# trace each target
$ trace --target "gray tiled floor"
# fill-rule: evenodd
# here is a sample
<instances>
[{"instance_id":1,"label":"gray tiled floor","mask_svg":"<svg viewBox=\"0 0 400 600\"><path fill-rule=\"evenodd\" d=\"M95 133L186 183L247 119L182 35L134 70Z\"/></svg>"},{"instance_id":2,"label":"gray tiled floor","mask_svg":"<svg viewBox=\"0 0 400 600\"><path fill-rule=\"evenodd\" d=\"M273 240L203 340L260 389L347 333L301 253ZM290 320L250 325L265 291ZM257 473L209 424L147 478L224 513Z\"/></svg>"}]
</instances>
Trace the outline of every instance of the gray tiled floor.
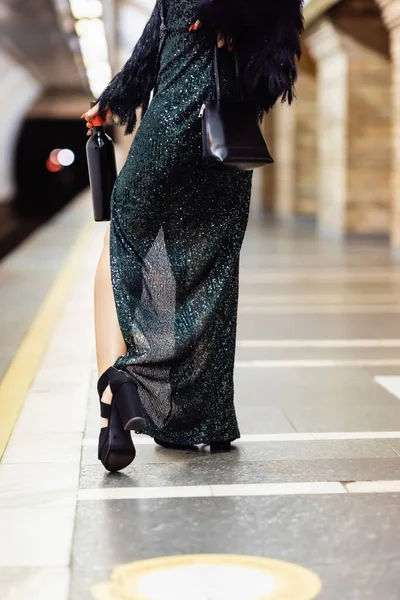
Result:
<instances>
[{"instance_id":1,"label":"gray tiled floor","mask_svg":"<svg viewBox=\"0 0 400 600\"><path fill-rule=\"evenodd\" d=\"M395 407L383 410L378 407L372 409L359 406L357 408L351 407L339 410L333 406L329 408L322 407L318 408L314 407L306 409L292 409L289 413L289 417L296 430L300 432L307 432L311 430L315 432L340 431L391 431L400 429L400 420L399 409Z\"/></svg>"},{"instance_id":2,"label":"gray tiled floor","mask_svg":"<svg viewBox=\"0 0 400 600\"><path fill-rule=\"evenodd\" d=\"M316 571L323 581L321 600L398 600L400 561L398 545L398 524L400 516L400 493L309 495L305 492L292 495L229 497L224 498L79 500L73 552L71 600L90 600L90 585L108 579L114 565L144 558L187 553L228 553L253 554L295 562ZM375 376L400 376L400 367L361 366L319 367L312 362L330 358L338 361L400 359L400 347L377 347L295 348L287 347L287 340L368 340L372 347L379 340L400 338L400 318L393 314L342 314L239 314L239 341L274 340L282 343L273 348L238 347L235 380L237 412L243 434L286 434L328 432L400 432L400 400L375 382ZM387 481L400 480L400 440L366 439L243 441L229 454L212 454L205 448L185 452L169 451L152 445L138 444L138 458L123 474L107 475L97 463L95 441L98 431L98 402L93 389L90 399L82 460L80 487L87 492L122 492L131 488L320 482ZM242 306L282 306L339 304L345 309L347 304L397 305L400 294L400 273L384 244L351 241L347 245L316 239L306 230L289 230L252 223L244 246L241 290ZM253 368L248 360L307 361L308 365Z\"/></svg>"},{"instance_id":3,"label":"gray tiled floor","mask_svg":"<svg viewBox=\"0 0 400 600\"><path fill-rule=\"evenodd\" d=\"M380 459L399 458L392 446L397 440L364 440L314 440L312 441L284 441L253 443L237 443L232 451L226 454L214 454L200 447L183 451L168 450L154 445L137 446L140 450L133 469L138 465L145 464L175 463L186 465L191 469L196 464L207 462L216 467L219 463L228 467L239 462L268 461L282 461L293 460L308 461L319 460L373 458ZM97 464L96 447L85 447L82 456L82 465Z\"/></svg>"},{"instance_id":4,"label":"gray tiled floor","mask_svg":"<svg viewBox=\"0 0 400 600\"><path fill-rule=\"evenodd\" d=\"M293 338L294 332L297 339L326 339L361 338L374 339L400 337L400 315L387 315L377 314L371 315L359 314L331 314L297 315L283 314L268 315L262 314L251 315L243 314L239 322L238 332L240 337L248 339L264 339L268 332L268 338L285 340Z\"/></svg>"},{"instance_id":5,"label":"gray tiled floor","mask_svg":"<svg viewBox=\"0 0 400 600\"><path fill-rule=\"evenodd\" d=\"M236 353L236 357L237 361L252 361L256 360L269 361L281 360L286 361L302 360L303 361L338 360L374 360L393 359L395 351L400 356L400 348L388 348L384 347L366 348L287 348L245 347L239 346ZM379 374L388 369L388 367L379 367ZM390 367L393 374L399 371L399 367L394 368ZM331 373L330 380L335 379L334 373ZM248 377L253 377L254 373L250 372ZM314 369L312 372L315 377L316 373Z\"/></svg>"},{"instance_id":6,"label":"gray tiled floor","mask_svg":"<svg viewBox=\"0 0 400 600\"><path fill-rule=\"evenodd\" d=\"M366 303L367 299L366 294L392 294L399 293L400 289L400 281L395 279L384 281L371 282L346 280L344 281L320 281L316 274L315 278L304 282L292 281L288 280L284 282L262 283L243 282L241 286L241 293L251 296L258 295L271 295L271 297L285 295L291 295L293 303L296 303L296 299L303 294L322 294L327 295L350 294L365 295L364 300Z\"/></svg>"},{"instance_id":7,"label":"gray tiled floor","mask_svg":"<svg viewBox=\"0 0 400 600\"><path fill-rule=\"evenodd\" d=\"M70 600L90 600L89 588L92 583L108 579L110 565L169 554L202 553L234 553L267 556L302 564L318 573L324 583L321 600L355 599L380 600L398 600L400 561L398 550L398 522L400 518L400 495L352 496L241 498L205 498L173 500L108 501L81 502L78 509L74 557L74 576Z\"/></svg>"},{"instance_id":8,"label":"gray tiled floor","mask_svg":"<svg viewBox=\"0 0 400 600\"><path fill-rule=\"evenodd\" d=\"M82 466L81 488L86 489L109 488L175 486L227 485L246 484L258 484L325 481L330 482L346 482L358 480L369 481L389 481L400 478L400 458L371 458L294 460L262 460L249 462L241 461L228 461L215 457L212 462L170 462L155 463L150 466L138 463L127 469L120 475L106 475L93 464Z\"/></svg>"}]
</instances>

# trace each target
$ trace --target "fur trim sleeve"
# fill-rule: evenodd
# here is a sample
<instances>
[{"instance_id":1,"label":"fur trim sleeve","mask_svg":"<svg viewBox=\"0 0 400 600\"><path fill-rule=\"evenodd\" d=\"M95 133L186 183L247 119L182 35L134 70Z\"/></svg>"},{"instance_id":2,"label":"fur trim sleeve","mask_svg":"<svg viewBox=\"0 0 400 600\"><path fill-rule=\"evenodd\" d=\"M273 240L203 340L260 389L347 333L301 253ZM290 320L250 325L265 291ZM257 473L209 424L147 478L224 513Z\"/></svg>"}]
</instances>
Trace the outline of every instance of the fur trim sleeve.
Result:
<instances>
[{"instance_id":1,"label":"fur trim sleeve","mask_svg":"<svg viewBox=\"0 0 400 600\"><path fill-rule=\"evenodd\" d=\"M157 59L160 40L161 16L158 1L146 26L130 57L122 69L111 81L99 97L100 111L105 113L107 109L119 117L121 125L126 125L125 135L133 132L137 122L136 109L141 105L144 112L148 107L151 90L155 87Z\"/></svg>"},{"instance_id":2,"label":"fur trim sleeve","mask_svg":"<svg viewBox=\"0 0 400 600\"><path fill-rule=\"evenodd\" d=\"M231 36L238 50L242 68L244 88L249 95L256 97L258 102L265 110L269 110L280 97L291 103L294 97L294 87L297 76L297 67L296 60L301 56L300 37L303 30L302 0L198 0L198 16L207 30Z\"/></svg>"}]
</instances>

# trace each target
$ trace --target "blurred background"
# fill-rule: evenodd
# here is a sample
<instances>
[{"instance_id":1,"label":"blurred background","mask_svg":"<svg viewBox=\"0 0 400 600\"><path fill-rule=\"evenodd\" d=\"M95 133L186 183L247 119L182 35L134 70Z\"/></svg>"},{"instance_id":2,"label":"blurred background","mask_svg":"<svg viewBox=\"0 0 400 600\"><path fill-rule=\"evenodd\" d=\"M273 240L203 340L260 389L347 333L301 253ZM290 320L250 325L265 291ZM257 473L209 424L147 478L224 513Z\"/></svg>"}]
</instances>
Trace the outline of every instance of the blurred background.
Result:
<instances>
[{"instance_id":1,"label":"blurred background","mask_svg":"<svg viewBox=\"0 0 400 600\"><path fill-rule=\"evenodd\" d=\"M275 166L256 173L254 190L253 211L260 215L273 216L286 223L300 222L314 228L320 235L341 238L350 234L384 239L396 251L400 245L400 98L395 94L400 82L400 4L398 0L307 0L306 5L306 22L297 98L294 109L277 106L265 121L265 133L276 160ZM4 255L35 227L57 211L88 185L85 157L85 128L79 117L128 57L143 28L152 8L151 0L0 0L0 95L3 111L2 133L0 139L0 254ZM113 134L119 144L122 159L132 140L116 130Z\"/></svg>"},{"instance_id":2,"label":"blurred background","mask_svg":"<svg viewBox=\"0 0 400 600\"><path fill-rule=\"evenodd\" d=\"M0 96L4 114L0 150L0 253L3 257L30 232L40 224L58 211L88 185L88 180L85 151L85 123L78 117L88 109L90 101L96 97L127 58L140 35L152 9L152 0L115 2L111 0L0 0Z\"/></svg>"}]
</instances>

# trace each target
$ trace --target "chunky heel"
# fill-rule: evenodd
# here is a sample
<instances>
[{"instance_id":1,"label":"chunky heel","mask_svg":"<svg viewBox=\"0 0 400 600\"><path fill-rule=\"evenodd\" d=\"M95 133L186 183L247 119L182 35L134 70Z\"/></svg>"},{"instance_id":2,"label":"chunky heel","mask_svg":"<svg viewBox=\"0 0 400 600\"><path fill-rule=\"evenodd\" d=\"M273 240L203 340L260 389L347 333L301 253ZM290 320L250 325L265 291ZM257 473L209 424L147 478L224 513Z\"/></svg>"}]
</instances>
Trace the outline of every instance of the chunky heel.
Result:
<instances>
[{"instance_id":1,"label":"chunky heel","mask_svg":"<svg viewBox=\"0 0 400 600\"><path fill-rule=\"evenodd\" d=\"M109 383L113 396L113 404L114 402L121 420L122 425L125 431L135 431L137 434L142 432L146 424L142 407L136 384L132 377L126 373L111 367L109 371Z\"/></svg>"},{"instance_id":2,"label":"chunky heel","mask_svg":"<svg viewBox=\"0 0 400 600\"><path fill-rule=\"evenodd\" d=\"M136 385L133 379L128 375L112 367L103 374L98 383L98 391L100 399L100 411L102 417L109 420L108 426L101 429L99 438L98 457L106 469L111 472L119 471L127 467L134 459L136 455L136 450L132 441L130 430L142 431L145 425L145 421ZM113 394L112 404L103 403L101 398L109 385Z\"/></svg>"},{"instance_id":3,"label":"chunky heel","mask_svg":"<svg viewBox=\"0 0 400 600\"><path fill-rule=\"evenodd\" d=\"M117 472L129 466L135 458L136 451L129 432L123 430L121 422L116 408L110 405L101 402L101 417L109 419L109 423L108 427L102 428L100 432L98 452L98 458L106 469L111 472Z\"/></svg>"}]
</instances>

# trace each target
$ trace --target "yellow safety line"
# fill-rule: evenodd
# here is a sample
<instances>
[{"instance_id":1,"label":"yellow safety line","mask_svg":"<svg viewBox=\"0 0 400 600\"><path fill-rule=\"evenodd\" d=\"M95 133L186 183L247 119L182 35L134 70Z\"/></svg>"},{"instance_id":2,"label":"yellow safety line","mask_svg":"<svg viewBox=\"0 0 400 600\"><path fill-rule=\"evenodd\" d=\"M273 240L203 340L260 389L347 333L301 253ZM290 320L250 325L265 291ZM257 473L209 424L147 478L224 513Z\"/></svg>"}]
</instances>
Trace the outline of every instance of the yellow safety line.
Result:
<instances>
[{"instance_id":1,"label":"yellow safety line","mask_svg":"<svg viewBox=\"0 0 400 600\"><path fill-rule=\"evenodd\" d=\"M28 332L23 340L4 377L0 384L0 460L3 455L24 402L48 344L54 328L60 316L80 261L83 249L88 240L89 234L92 228L91 221L82 229L72 247L66 260L41 307L36 315Z\"/></svg>"}]
</instances>

